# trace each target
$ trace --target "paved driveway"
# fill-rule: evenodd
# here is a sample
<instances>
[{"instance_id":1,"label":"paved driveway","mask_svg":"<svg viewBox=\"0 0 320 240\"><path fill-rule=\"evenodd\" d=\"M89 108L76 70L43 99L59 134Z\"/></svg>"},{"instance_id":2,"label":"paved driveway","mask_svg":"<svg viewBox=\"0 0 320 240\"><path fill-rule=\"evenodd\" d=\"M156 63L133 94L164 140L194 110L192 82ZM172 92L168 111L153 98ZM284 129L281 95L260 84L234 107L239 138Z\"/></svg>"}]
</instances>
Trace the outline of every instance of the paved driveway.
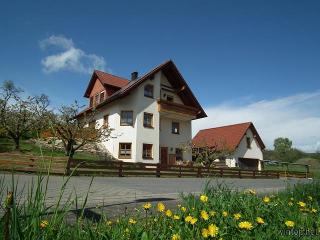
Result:
<instances>
[{"instance_id":1,"label":"paved driveway","mask_svg":"<svg viewBox=\"0 0 320 240\"><path fill-rule=\"evenodd\" d=\"M89 190L89 196L87 205L88 209L94 209L97 207L113 212L117 209L122 211L125 206L132 208L146 201L163 201L169 204L176 204L181 193L187 194L190 193L199 193L204 187L209 180L211 185L224 184L233 189L244 189L251 188L256 189L258 193L273 192L277 192L283 190L287 184L291 185L296 184L298 181L305 182L312 180L280 179L238 179L178 178L166 178L134 177L123 178L113 177L95 177L90 188L91 177L80 176L76 176L70 178L66 185L62 198L62 203L66 201L68 197L75 198L76 194L81 203ZM14 176L14 181L17 188L18 197L23 201L26 197L31 188L36 185L37 177L33 175L20 174ZM50 176L48 183L48 187L46 203L50 205L55 203L60 195L63 184L68 179L60 176ZM12 174L1 173L3 182L9 190L12 185ZM42 185L44 186L47 179L45 178Z\"/></svg>"}]
</instances>

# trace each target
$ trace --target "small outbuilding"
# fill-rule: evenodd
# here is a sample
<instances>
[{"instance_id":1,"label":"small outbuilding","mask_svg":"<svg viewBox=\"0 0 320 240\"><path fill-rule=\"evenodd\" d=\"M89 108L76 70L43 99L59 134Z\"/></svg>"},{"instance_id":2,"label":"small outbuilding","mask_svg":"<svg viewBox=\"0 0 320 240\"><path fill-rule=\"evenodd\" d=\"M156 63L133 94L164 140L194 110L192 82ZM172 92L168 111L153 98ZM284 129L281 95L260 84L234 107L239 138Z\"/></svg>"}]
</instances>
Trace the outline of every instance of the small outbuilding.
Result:
<instances>
[{"instance_id":1,"label":"small outbuilding","mask_svg":"<svg viewBox=\"0 0 320 240\"><path fill-rule=\"evenodd\" d=\"M246 122L237 124L206 129L200 130L193 139L193 144L195 148L202 148L204 143L206 147L226 148L233 152L232 157L225 159L225 164L229 167L238 167L242 169L261 170L262 166L263 156L262 150L266 147L265 146L262 140L252 122Z\"/></svg>"}]
</instances>

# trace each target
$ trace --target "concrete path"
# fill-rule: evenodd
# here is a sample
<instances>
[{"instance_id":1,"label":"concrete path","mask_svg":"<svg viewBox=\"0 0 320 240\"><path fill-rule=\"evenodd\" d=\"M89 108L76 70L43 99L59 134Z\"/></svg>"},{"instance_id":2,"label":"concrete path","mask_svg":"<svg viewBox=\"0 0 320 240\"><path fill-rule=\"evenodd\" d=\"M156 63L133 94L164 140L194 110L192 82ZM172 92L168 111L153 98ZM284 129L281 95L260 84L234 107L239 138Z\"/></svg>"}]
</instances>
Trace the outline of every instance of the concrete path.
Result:
<instances>
[{"instance_id":1,"label":"concrete path","mask_svg":"<svg viewBox=\"0 0 320 240\"><path fill-rule=\"evenodd\" d=\"M192 193L199 194L209 180L211 185L224 184L233 189L244 189L253 188L259 193L264 193L277 192L283 190L288 185L293 185L299 182L307 182L312 180L302 179L304 180L290 179L256 179L196 178L166 178L134 177L123 178L113 177L95 177L90 188L91 177L79 176L69 178L60 202L64 203L70 196L72 200L77 196L80 206L89 190L88 200L86 205L88 209L94 209L98 208L106 210L111 209L113 214L120 213L127 205L131 209L147 201L153 202L156 201L163 201L169 204L176 204L181 193L187 194ZM18 199L25 200L32 186L35 187L37 182L37 177L33 175L24 174L14 175L14 184L17 188ZM56 203L61 191L63 184L67 181L67 177L55 176L50 176L48 182L48 186L46 202L48 206ZM12 189L12 175L9 173L0 173L1 179L6 189ZM45 178L42 185L44 187L47 179Z\"/></svg>"}]
</instances>

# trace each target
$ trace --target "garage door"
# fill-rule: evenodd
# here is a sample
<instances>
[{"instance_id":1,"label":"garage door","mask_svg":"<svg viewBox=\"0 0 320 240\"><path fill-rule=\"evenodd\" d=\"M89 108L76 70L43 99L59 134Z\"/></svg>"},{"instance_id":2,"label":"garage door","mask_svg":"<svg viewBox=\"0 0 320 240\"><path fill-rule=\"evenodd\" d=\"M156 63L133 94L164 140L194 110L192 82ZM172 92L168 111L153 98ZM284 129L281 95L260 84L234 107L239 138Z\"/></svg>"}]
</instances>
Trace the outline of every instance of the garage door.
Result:
<instances>
[{"instance_id":1,"label":"garage door","mask_svg":"<svg viewBox=\"0 0 320 240\"><path fill-rule=\"evenodd\" d=\"M258 170L258 167L259 159L249 158L238 158L239 163L239 167L242 169Z\"/></svg>"}]
</instances>

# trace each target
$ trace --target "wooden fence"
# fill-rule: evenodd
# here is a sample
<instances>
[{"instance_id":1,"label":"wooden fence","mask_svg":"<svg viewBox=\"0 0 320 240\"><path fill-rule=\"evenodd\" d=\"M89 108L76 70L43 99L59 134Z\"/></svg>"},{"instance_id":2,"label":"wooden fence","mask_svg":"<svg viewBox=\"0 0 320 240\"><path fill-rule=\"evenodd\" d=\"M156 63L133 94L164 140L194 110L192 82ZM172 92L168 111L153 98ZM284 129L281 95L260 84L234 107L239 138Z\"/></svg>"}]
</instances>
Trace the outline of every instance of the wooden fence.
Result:
<instances>
[{"instance_id":1,"label":"wooden fence","mask_svg":"<svg viewBox=\"0 0 320 240\"><path fill-rule=\"evenodd\" d=\"M268 171L247 170L232 168L222 168L202 167L186 166L178 165L162 166L159 164L135 163L119 162L94 161L78 160L72 159L70 163L70 170L75 172L76 175L95 175L116 176L120 177L129 176L145 176L168 177L218 177L241 178L272 178L289 177L304 178L309 177L307 173L301 172Z\"/></svg>"},{"instance_id":2,"label":"wooden fence","mask_svg":"<svg viewBox=\"0 0 320 240\"><path fill-rule=\"evenodd\" d=\"M129 176L143 176L166 177L218 177L241 178L271 178L288 177L303 178L310 177L308 172L288 171L283 171L267 170L263 171L239 169L235 168L224 168L202 167L176 165L162 166L160 164L144 163L130 163L118 161L82 160L71 159L69 162L67 157L45 157L10 153L0 153L0 170L10 171L31 172L49 172L52 174L67 174L74 170L74 175L87 175L116 176L120 177Z\"/></svg>"},{"instance_id":3,"label":"wooden fence","mask_svg":"<svg viewBox=\"0 0 320 240\"><path fill-rule=\"evenodd\" d=\"M67 165L68 159L67 157L63 157L37 156L23 154L13 153L0 153L0 170L10 171L25 172L49 172L53 174L65 174Z\"/></svg>"}]
</instances>

